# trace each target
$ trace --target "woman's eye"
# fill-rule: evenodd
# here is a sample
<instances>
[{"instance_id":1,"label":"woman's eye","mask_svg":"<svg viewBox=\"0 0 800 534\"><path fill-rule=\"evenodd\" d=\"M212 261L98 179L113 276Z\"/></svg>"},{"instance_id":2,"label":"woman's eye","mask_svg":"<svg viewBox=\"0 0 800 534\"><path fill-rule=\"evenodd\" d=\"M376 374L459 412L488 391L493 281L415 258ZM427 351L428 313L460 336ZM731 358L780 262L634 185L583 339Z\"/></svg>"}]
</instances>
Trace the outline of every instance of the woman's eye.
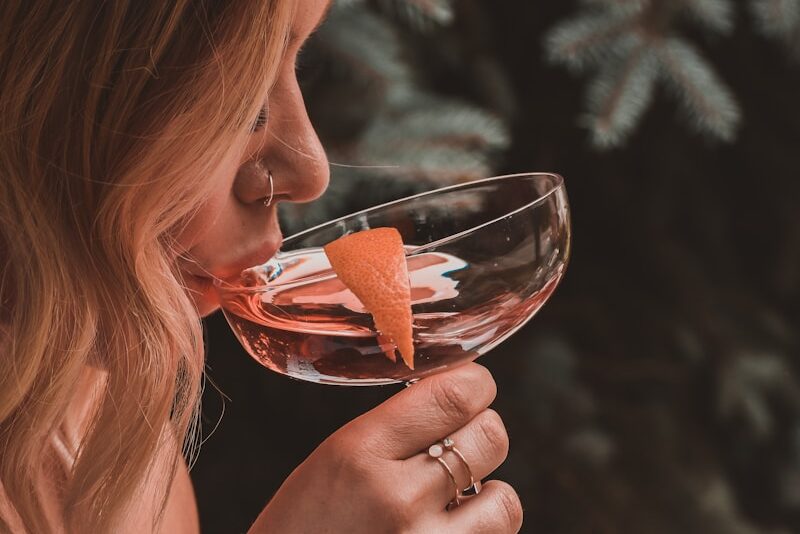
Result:
<instances>
[{"instance_id":1,"label":"woman's eye","mask_svg":"<svg viewBox=\"0 0 800 534\"><path fill-rule=\"evenodd\" d=\"M261 108L257 117L251 128L251 132L254 133L259 131L267 124L269 114L267 105Z\"/></svg>"}]
</instances>

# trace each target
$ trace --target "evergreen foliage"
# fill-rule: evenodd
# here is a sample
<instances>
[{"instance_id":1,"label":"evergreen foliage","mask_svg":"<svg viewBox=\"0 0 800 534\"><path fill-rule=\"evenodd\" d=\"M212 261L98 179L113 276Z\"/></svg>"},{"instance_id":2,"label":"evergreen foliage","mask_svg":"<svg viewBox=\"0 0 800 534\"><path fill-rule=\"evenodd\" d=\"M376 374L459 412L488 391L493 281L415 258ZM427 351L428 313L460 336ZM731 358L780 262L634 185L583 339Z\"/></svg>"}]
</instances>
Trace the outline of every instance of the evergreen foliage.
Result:
<instances>
[{"instance_id":1,"label":"evergreen foliage","mask_svg":"<svg viewBox=\"0 0 800 534\"><path fill-rule=\"evenodd\" d=\"M587 94L587 114L583 122L589 128L593 144L600 148L618 147L625 143L651 104L659 82L676 95L682 112L694 129L713 138L725 141L733 141L741 119L741 112L734 96L696 45L681 33L682 22L689 22L709 33L724 35L730 33L734 26L734 8L731 0L584 0L582 9L573 17L556 25L546 38L546 50L551 61L564 65L577 74L587 74L592 77Z\"/></svg>"},{"instance_id":2,"label":"evergreen foliage","mask_svg":"<svg viewBox=\"0 0 800 534\"><path fill-rule=\"evenodd\" d=\"M445 0L383 0L372 3L350 0L337 4L309 47L311 56L332 70L338 82L337 95L350 94L350 103L340 98L332 105L327 78L323 87L315 86L313 78L306 83L305 92L320 98L309 97L312 112L322 110L315 122L337 126L320 130L332 164L331 188L323 200L307 205L284 206L282 221L287 231L295 231L356 210L368 198L373 205L429 188L490 176L496 157L509 145L508 127L498 116L465 101L432 92L415 77L407 43L391 21L398 16L411 32L429 32L433 26L446 24L452 21L451 3Z\"/></svg>"},{"instance_id":3,"label":"evergreen foliage","mask_svg":"<svg viewBox=\"0 0 800 534\"><path fill-rule=\"evenodd\" d=\"M785 44L795 59L800 59L800 0L750 0L750 6L758 28L766 36L778 39Z\"/></svg>"}]
</instances>

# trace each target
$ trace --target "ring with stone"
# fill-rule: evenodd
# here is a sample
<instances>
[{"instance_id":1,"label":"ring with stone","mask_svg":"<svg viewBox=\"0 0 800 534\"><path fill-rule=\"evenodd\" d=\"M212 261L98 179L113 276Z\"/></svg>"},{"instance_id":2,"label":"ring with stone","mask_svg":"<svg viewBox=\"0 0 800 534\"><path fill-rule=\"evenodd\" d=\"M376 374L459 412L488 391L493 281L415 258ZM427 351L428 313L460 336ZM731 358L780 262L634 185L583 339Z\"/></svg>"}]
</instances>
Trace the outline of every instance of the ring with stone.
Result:
<instances>
[{"instance_id":1,"label":"ring with stone","mask_svg":"<svg viewBox=\"0 0 800 534\"><path fill-rule=\"evenodd\" d=\"M462 490L461 494L467 496L480 494L481 486L480 481L476 482L469 464L464 456L456 446L454 441L451 437L447 437L442 440L442 446L447 450L455 454L462 463L469 477L470 482L468 487Z\"/></svg>"},{"instance_id":2,"label":"ring with stone","mask_svg":"<svg viewBox=\"0 0 800 534\"><path fill-rule=\"evenodd\" d=\"M432 458L438 461L438 462L445 470L451 481L454 488L454 497L450 503L450 505L459 506L460 502L461 492L459 488L458 483L452 469L442 457L446 448L441 444L437 443L429 447L428 451L428 455Z\"/></svg>"}]
</instances>

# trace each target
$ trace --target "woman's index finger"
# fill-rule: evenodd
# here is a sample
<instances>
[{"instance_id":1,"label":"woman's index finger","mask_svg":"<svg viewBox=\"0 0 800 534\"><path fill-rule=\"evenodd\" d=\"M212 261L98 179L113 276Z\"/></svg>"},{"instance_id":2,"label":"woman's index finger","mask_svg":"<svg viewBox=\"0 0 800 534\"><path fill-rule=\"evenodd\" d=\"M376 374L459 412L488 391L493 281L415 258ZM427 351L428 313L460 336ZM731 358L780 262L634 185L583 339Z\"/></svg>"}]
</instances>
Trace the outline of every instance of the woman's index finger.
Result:
<instances>
[{"instance_id":1,"label":"woman's index finger","mask_svg":"<svg viewBox=\"0 0 800 534\"><path fill-rule=\"evenodd\" d=\"M353 421L349 430L361 435L372 452L390 459L405 459L423 450L466 424L479 413L488 407L494 399L497 391L494 379L486 368L470 362L453 370L426 378L400 392L377 407Z\"/></svg>"}]
</instances>

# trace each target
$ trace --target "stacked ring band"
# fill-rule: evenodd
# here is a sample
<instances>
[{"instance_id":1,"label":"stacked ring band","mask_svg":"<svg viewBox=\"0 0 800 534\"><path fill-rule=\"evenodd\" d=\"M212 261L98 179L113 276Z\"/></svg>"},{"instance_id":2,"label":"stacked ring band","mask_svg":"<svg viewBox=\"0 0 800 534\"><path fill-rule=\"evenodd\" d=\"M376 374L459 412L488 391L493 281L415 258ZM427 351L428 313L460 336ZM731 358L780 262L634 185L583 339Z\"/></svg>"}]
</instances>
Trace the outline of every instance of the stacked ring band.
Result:
<instances>
[{"instance_id":1,"label":"stacked ring band","mask_svg":"<svg viewBox=\"0 0 800 534\"><path fill-rule=\"evenodd\" d=\"M458 507L460 504L461 493L458 486L458 483L452 470L445 460L441 457L444 451L441 445L435 444L430 447L428 451L429 455L440 463L447 473L453 485L455 494L451 503Z\"/></svg>"},{"instance_id":2,"label":"stacked ring band","mask_svg":"<svg viewBox=\"0 0 800 534\"><path fill-rule=\"evenodd\" d=\"M450 437L446 437L442 442L443 447L457 456L462 463L469 477L470 483L468 487L461 491L461 494L477 495L480 491L480 482L475 482L473 474L468 462L460 451L455 445L455 442Z\"/></svg>"},{"instance_id":3,"label":"stacked ring band","mask_svg":"<svg viewBox=\"0 0 800 534\"><path fill-rule=\"evenodd\" d=\"M456 446L454 440L446 436L442 441L431 446L428 450L428 455L438 461L446 471L455 489L455 496L451 503L456 506L460 505L462 496L477 495L480 491L481 487L480 482L476 482L471 469L464 456ZM469 477L470 485L463 490L460 489L456 478L452 469L442 457L445 451L449 451L455 454L463 465Z\"/></svg>"}]
</instances>

